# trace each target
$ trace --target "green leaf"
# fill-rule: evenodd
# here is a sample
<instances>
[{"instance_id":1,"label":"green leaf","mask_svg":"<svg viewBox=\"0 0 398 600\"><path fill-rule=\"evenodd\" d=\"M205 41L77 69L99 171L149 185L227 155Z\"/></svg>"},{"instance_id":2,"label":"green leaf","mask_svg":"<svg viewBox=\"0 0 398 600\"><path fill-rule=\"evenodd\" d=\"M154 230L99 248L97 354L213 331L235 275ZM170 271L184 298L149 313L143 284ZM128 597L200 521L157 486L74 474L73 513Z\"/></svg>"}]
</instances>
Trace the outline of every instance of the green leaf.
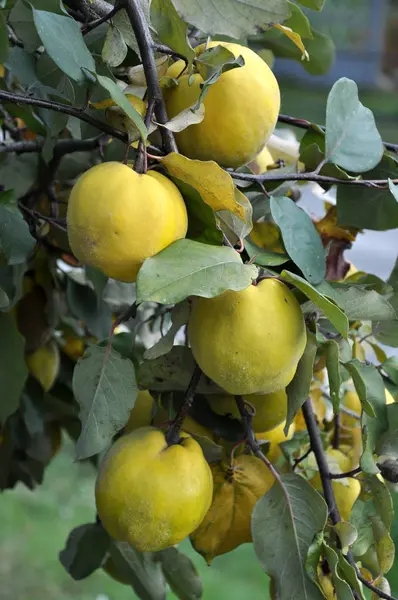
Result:
<instances>
[{"instance_id":1,"label":"green leaf","mask_svg":"<svg viewBox=\"0 0 398 600\"><path fill-rule=\"evenodd\" d=\"M123 9L118 11L112 20L113 24L119 31L122 35L125 43L136 53L138 57L140 57L140 53L137 41L134 32L132 28L131 23L126 10Z\"/></svg>"},{"instance_id":2,"label":"green leaf","mask_svg":"<svg viewBox=\"0 0 398 600\"><path fill-rule=\"evenodd\" d=\"M389 321L377 322L373 323L373 330L374 336L378 342L388 346L394 347L398 347L398 322L396 317L393 317L394 320ZM398 315L398 293L396 293L389 298L389 302L395 311L396 315Z\"/></svg>"},{"instance_id":3,"label":"green leaf","mask_svg":"<svg viewBox=\"0 0 398 600\"><path fill-rule=\"evenodd\" d=\"M170 328L164 336L153 346L146 350L144 357L145 360L153 360L171 351L174 343L174 338L183 325L187 323L190 315L190 307L187 300L174 306L171 315L171 321L172 323Z\"/></svg>"},{"instance_id":4,"label":"green leaf","mask_svg":"<svg viewBox=\"0 0 398 600\"><path fill-rule=\"evenodd\" d=\"M326 0L297 0L300 4L313 10L320 11L321 11L324 5L325 1Z\"/></svg>"},{"instance_id":5,"label":"green leaf","mask_svg":"<svg viewBox=\"0 0 398 600\"><path fill-rule=\"evenodd\" d=\"M398 356L391 356L391 357L384 361L382 365L383 370L384 370L393 382L397 385L398 385Z\"/></svg>"},{"instance_id":6,"label":"green leaf","mask_svg":"<svg viewBox=\"0 0 398 600\"><path fill-rule=\"evenodd\" d=\"M106 305L104 301L97 297L93 289L87 285L80 285L68 277L67 286L66 297L68 305L73 315L84 322L90 333L100 340L108 337L112 326L112 313L110 307Z\"/></svg>"},{"instance_id":7,"label":"green leaf","mask_svg":"<svg viewBox=\"0 0 398 600\"><path fill-rule=\"evenodd\" d=\"M81 459L89 457L102 451L109 445L114 434L118 432L125 424L134 405L137 389L133 364L129 360L122 358L120 354L113 349L96 346L90 346L75 367L73 377L73 391L76 399L80 406L80 417L82 424L82 430L76 445L76 458Z\"/></svg>"},{"instance_id":8,"label":"green leaf","mask_svg":"<svg viewBox=\"0 0 398 600\"><path fill-rule=\"evenodd\" d=\"M300 161L304 163L307 171L315 171L320 164L324 161L325 157L324 152L322 152L317 144L311 144L302 151L300 155ZM331 163L325 163L318 173L321 175L343 179L353 179L342 169L336 165Z\"/></svg>"},{"instance_id":9,"label":"green leaf","mask_svg":"<svg viewBox=\"0 0 398 600\"><path fill-rule=\"evenodd\" d=\"M97 80L102 87L108 91L114 101L126 114L134 123L137 127L143 140L147 139L148 131L141 116L132 105L114 81L108 77L100 75L97 75Z\"/></svg>"},{"instance_id":10,"label":"green leaf","mask_svg":"<svg viewBox=\"0 0 398 600\"><path fill-rule=\"evenodd\" d=\"M289 256L283 253L279 253L268 250L263 249L258 247L247 237L244 242L245 249L253 263L259 266L268 267L274 266L278 266L285 263L289 260Z\"/></svg>"},{"instance_id":11,"label":"green leaf","mask_svg":"<svg viewBox=\"0 0 398 600\"><path fill-rule=\"evenodd\" d=\"M308 297L316 306L322 310L326 318L328 318L337 331L346 339L348 335L348 320L346 316L336 304L332 302L316 288L299 276L283 269L281 276L284 280L294 285Z\"/></svg>"},{"instance_id":12,"label":"green leaf","mask_svg":"<svg viewBox=\"0 0 398 600\"><path fill-rule=\"evenodd\" d=\"M0 261L9 265L13 265L25 262L30 255L36 243L34 239L31 235L27 224L18 208L14 204L6 202L13 196L12 192L0 192Z\"/></svg>"},{"instance_id":13,"label":"green leaf","mask_svg":"<svg viewBox=\"0 0 398 600\"><path fill-rule=\"evenodd\" d=\"M352 600L353 596L350 587L347 582L343 580L340 576L338 569L339 560L338 559L338 553L324 542L322 552L326 559L331 570L332 579L333 585L336 591L337 597L341 600Z\"/></svg>"},{"instance_id":14,"label":"green leaf","mask_svg":"<svg viewBox=\"0 0 398 600\"><path fill-rule=\"evenodd\" d=\"M32 8L34 21L38 33L41 39L42 43L49 55L63 72L65 73L72 79L80 84L84 84L87 80L83 68L91 72L95 72L95 62L85 43L78 23L74 19L51 12L43 11Z\"/></svg>"},{"instance_id":15,"label":"green leaf","mask_svg":"<svg viewBox=\"0 0 398 600\"><path fill-rule=\"evenodd\" d=\"M6 159L2 164L0 170L0 179L5 190L14 190L14 198L19 198L22 196L29 190L36 180L38 167L38 155L36 154L26 154L20 155L12 154L8 155Z\"/></svg>"},{"instance_id":16,"label":"green leaf","mask_svg":"<svg viewBox=\"0 0 398 600\"><path fill-rule=\"evenodd\" d=\"M175 51L185 56L191 64L195 56L195 52L192 48L187 35L188 27L187 23L183 21L177 12L171 0L152 0L150 7L151 21L156 30L161 41Z\"/></svg>"},{"instance_id":17,"label":"green leaf","mask_svg":"<svg viewBox=\"0 0 398 600\"><path fill-rule=\"evenodd\" d=\"M171 589L180 600L199 600L203 594L203 588L201 579L193 563L190 558L181 552L175 547L170 547L155 554L156 560L160 561L165 578Z\"/></svg>"},{"instance_id":18,"label":"green leaf","mask_svg":"<svg viewBox=\"0 0 398 600\"><path fill-rule=\"evenodd\" d=\"M40 45L40 40L33 22L33 17L31 8L21 0L17 0L9 14L8 20L17 36L24 44L24 49L28 52L34 52Z\"/></svg>"},{"instance_id":19,"label":"green leaf","mask_svg":"<svg viewBox=\"0 0 398 600\"><path fill-rule=\"evenodd\" d=\"M395 262L395 264L393 268L387 281L387 283L393 287L394 291L398 291L398 256Z\"/></svg>"},{"instance_id":20,"label":"green leaf","mask_svg":"<svg viewBox=\"0 0 398 600\"><path fill-rule=\"evenodd\" d=\"M362 229L369 229L379 231L393 229L398 227L398 204L389 189L382 189L362 187L356 187L352 190L351 186L343 185L337 186L337 201L338 225L356 227ZM364 179L379 179L398 178L398 164L394 159L387 155L385 155L378 166L374 169L363 174Z\"/></svg>"},{"instance_id":21,"label":"green leaf","mask_svg":"<svg viewBox=\"0 0 398 600\"><path fill-rule=\"evenodd\" d=\"M95 268L89 266L85 266L85 271L87 279L91 282L94 288L96 294L101 301L104 295L104 291L107 285L109 280L107 276L101 271Z\"/></svg>"},{"instance_id":22,"label":"green leaf","mask_svg":"<svg viewBox=\"0 0 398 600\"><path fill-rule=\"evenodd\" d=\"M398 202L398 185L394 185L394 184L390 178L388 180L389 189L392 194L397 202Z\"/></svg>"},{"instance_id":23,"label":"green leaf","mask_svg":"<svg viewBox=\"0 0 398 600\"><path fill-rule=\"evenodd\" d=\"M304 39L313 37L311 30L310 21L300 8L295 4L289 1L288 2L290 13L290 17L282 24L285 26L291 28L294 32L299 34Z\"/></svg>"},{"instance_id":24,"label":"green leaf","mask_svg":"<svg viewBox=\"0 0 398 600\"><path fill-rule=\"evenodd\" d=\"M188 216L188 225L187 238L191 239L198 242L221 246L223 239L223 235L221 231L217 226L214 212L209 205L204 202L199 192L192 186L175 177L171 177L172 181L176 184L183 196L186 204Z\"/></svg>"},{"instance_id":25,"label":"green leaf","mask_svg":"<svg viewBox=\"0 0 398 600\"><path fill-rule=\"evenodd\" d=\"M339 356L340 352L338 343L334 340L330 340L324 345L326 352L326 365L330 390L330 396L333 406L333 411L337 414L340 408L340 390L341 380L339 368Z\"/></svg>"},{"instance_id":26,"label":"green leaf","mask_svg":"<svg viewBox=\"0 0 398 600\"><path fill-rule=\"evenodd\" d=\"M296 60L309 73L313 75L324 75L329 71L334 62L336 53L334 43L329 37L322 33L311 28L312 38L305 39L305 47L309 56L309 60L302 60L302 53L300 49L290 41L288 37L278 30L272 28L261 35L249 38L249 43L250 47L259 50L266 48L271 50L275 56L282 58Z\"/></svg>"},{"instance_id":27,"label":"green leaf","mask_svg":"<svg viewBox=\"0 0 398 600\"><path fill-rule=\"evenodd\" d=\"M360 399L364 409L362 413L361 422L363 434L363 452L360 463L361 467L365 473L376 474L379 472L373 456L374 451L381 434L387 430L388 426L384 386L382 377L374 366L361 363L356 358L344 365L352 377L356 391Z\"/></svg>"},{"instance_id":28,"label":"green leaf","mask_svg":"<svg viewBox=\"0 0 398 600\"><path fill-rule=\"evenodd\" d=\"M358 88L354 81L346 78L341 78L333 86L328 96L326 112L326 156L329 162L337 164L344 169L358 173L363 173L375 167L381 160L384 150L383 144L375 123L373 113L362 105L358 97Z\"/></svg>"},{"instance_id":29,"label":"green leaf","mask_svg":"<svg viewBox=\"0 0 398 600\"><path fill-rule=\"evenodd\" d=\"M10 304L10 300L6 293L3 289L0 288L0 310L8 310Z\"/></svg>"},{"instance_id":30,"label":"green leaf","mask_svg":"<svg viewBox=\"0 0 398 600\"><path fill-rule=\"evenodd\" d=\"M291 383L287 386L286 390L288 398L288 407L285 427L284 430L286 436L295 415L309 397L310 386L313 374L313 370L317 347L315 336L307 328L307 343L303 354L298 364L296 373Z\"/></svg>"},{"instance_id":31,"label":"green leaf","mask_svg":"<svg viewBox=\"0 0 398 600\"><path fill-rule=\"evenodd\" d=\"M346 554L348 550L356 540L358 536L356 529L350 522L345 521L341 521L333 526L340 540L342 548L343 553Z\"/></svg>"},{"instance_id":32,"label":"green leaf","mask_svg":"<svg viewBox=\"0 0 398 600\"><path fill-rule=\"evenodd\" d=\"M23 290L23 279L26 268L26 263L17 263L19 264L4 267L0 267L0 287L7 296L9 300L9 305L6 310L12 309L22 296Z\"/></svg>"},{"instance_id":33,"label":"green leaf","mask_svg":"<svg viewBox=\"0 0 398 600\"><path fill-rule=\"evenodd\" d=\"M324 281L320 285L316 286L317 290L335 301L338 305L345 313L349 320L367 320L374 321L396 319L396 314L394 309L385 297L373 290L369 290L364 286L351 285L334 283Z\"/></svg>"},{"instance_id":34,"label":"green leaf","mask_svg":"<svg viewBox=\"0 0 398 600\"><path fill-rule=\"evenodd\" d=\"M182 239L175 242L153 257L146 259L138 274L137 283L137 302L154 301L163 304L172 304L177 303L192 295L209 298L217 296L227 290L239 291L248 287L257 276L257 268L252 265L244 265L238 253L230 247L216 247L186 239Z\"/></svg>"},{"instance_id":35,"label":"green leaf","mask_svg":"<svg viewBox=\"0 0 398 600\"><path fill-rule=\"evenodd\" d=\"M155 561L155 555L152 553L141 553L135 550L125 542L117 542L113 541L110 551L112 559L121 575L129 579L133 588L137 595L142 600L164 600L166 596L166 589L165 582L160 563Z\"/></svg>"},{"instance_id":36,"label":"green leaf","mask_svg":"<svg viewBox=\"0 0 398 600\"><path fill-rule=\"evenodd\" d=\"M271 197L271 211L273 219L280 228L285 248L291 258L301 270L307 280L314 284L318 284L324 279L326 272L325 252L319 235L310 217L290 199L286 197L275 198Z\"/></svg>"},{"instance_id":37,"label":"green leaf","mask_svg":"<svg viewBox=\"0 0 398 600\"><path fill-rule=\"evenodd\" d=\"M8 35L8 31L6 21L5 21L3 12L0 12L0 63L4 63L7 58L9 50Z\"/></svg>"},{"instance_id":38,"label":"green leaf","mask_svg":"<svg viewBox=\"0 0 398 600\"><path fill-rule=\"evenodd\" d=\"M102 52L102 60L111 67L118 67L124 60L126 58L128 49L123 37L118 28L109 23L109 25Z\"/></svg>"},{"instance_id":39,"label":"green leaf","mask_svg":"<svg viewBox=\"0 0 398 600\"><path fill-rule=\"evenodd\" d=\"M284 489L276 482L272 487L257 503L254 508L252 518L252 534L255 552L264 570L274 581L276 596L279 600L292 600L292 598L306 598L310 600L323 600L323 594L307 575L305 569L305 563L308 551L316 534L324 529L327 518L327 509L326 504L322 498L304 478L296 474L281 475Z\"/></svg>"},{"instance_id":40,"label":"green leaf","mask_svg":"<svg viewBox=\"0 0 398 600\"><path fill-rule=\"evenodd\" d=\"M18 331L15 319L9 314L0 313L0 337L1 341L0 350L0 387L3 391L0 406L0 423L4 423L7 418L17 410L20 402L20 397L28 375L28 371L24 359L24 352L25 344L24 339Z\"/></svg>"},{"instance_id":41,"label":"green leaf","mask_svg":"<svg viewBox=\"0 0 398 600\"><path fill-rule=\"evenodd\" d=\"M243 3L239 0L224 0L222 8L210 0L173 0L173 4L183 19L208 34L221 34L235 38L239 38L247 34L256 32L259 25L264 26L271 24L283 22L289 15L287 0L267 0L266 8L262 0L247 0Z\"/></svg>"},{"instance_id":42,"label":"green leaf","mask_svg":"<svg viewBox=\"0 0 398 600\"><path fill-rule=\"evenodd\" d=\"M94 523L88 523L77 527L72 530L69 535L65 547L59 554L59 559L61 563L72 578L77 581L87 577L100 567L107 551L110 545L110 538L102 525Z\"/></svg>"},{"instance_id":43,"label":"green leaf","mask_svg":"<svg viewBox=\"0 0 398 600\"><path fill-rule=\"evenodd\" d=\"M174 346L169 353L153 360L144 360L138 368L137 376L138 384L141 389L148 389L156 391L185 391L187 388L192 377L195 367L195 363L191 349L185 346ZM220 390L216 385L208 381L202 376L196 392L203 394Z\"/></svg>"}]
</instances>

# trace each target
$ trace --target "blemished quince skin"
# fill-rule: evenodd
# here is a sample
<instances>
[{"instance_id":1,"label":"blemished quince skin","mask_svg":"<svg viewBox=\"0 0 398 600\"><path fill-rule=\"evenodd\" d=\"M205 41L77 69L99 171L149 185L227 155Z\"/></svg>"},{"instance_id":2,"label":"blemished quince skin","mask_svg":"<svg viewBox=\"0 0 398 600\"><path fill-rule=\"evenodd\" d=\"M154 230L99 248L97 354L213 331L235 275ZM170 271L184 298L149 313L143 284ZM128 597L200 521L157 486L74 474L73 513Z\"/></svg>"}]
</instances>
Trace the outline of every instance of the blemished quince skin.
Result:
<instances>
[{"instance_id":1,"label":"blemished quince skin","mask_svg":"<svg viewBox=\"0 0 398 600\"><path fill-rule=\"evenodd\" d=\"M213 488L213 482L210 468L198 443L186 433L182 433L180 443L169 446L162 431L152 427L144 427L120 437L107 454L100 468L96 484L96 505L99 516L105 528L114 539L127 542L137 550L144 552L157 551L180 542L199 526L211 504Z\"/></svg>"},{"instance_id":2,"label":"blemished quince skin","mask_svg":"<svg viewBox=\"0 0 398 600\"><path fill-rule=\"evenodd\" d=\"M346 521L349 521L353 506L359 495L361 490L361 485L359 481L351 476L344 479L332 479L332 485L336 502L341 518ZM334 465L338 465L342 473L349 472L352 468L352 459L345 455L340 449L329 448L326 453L326 457L331 472L336 472ZM322 491L322 485L319 472L309 481L315 489Z\"/></svg>"},{"instance_id":3,"label":"blemished quince skin","mask_svg":"<svg viewBox=\"0 0 398 600\"><path fill-rule=\"evenodd\" d=\"M267 394L252 394L243 396L243 400L255 409L255 414L252 420L252 424L254 432L265 432L273 429L286 419L287 409L287 397L285 389ZM234 396L221 394L216 394L207 396L207 400L212 410L216 413L221 415L230 416L236 419L240 419L240 414Z\"/></svg>"},{"instance_id":4,"label":"blemished quince skin","mask_svg":"<svg viewBox=\"0 0 398 600\"><path fill-rule=\"evenodd\" d=\"M209 563L217 556L230 552L243 543L252 542L251 529L251 515L256 502L271 488L276 480L265 464L258 458L248 455L241 455L234 459L231 466L221 463L211 464L214 484L212 504L201 524L191 535L191 541L193 546L205 559Z\"/></svg>"},{"instance_id":5,"label":"blemished quince skin","mask_svg":"<svg viewBox=\"0 0 398 600\"><path fill-rule=\"evenodd\" d=\"M262 58L249 48L234 43L213 41L207 45L203 44L197 47L195 51L198 58L207 49L219 46L225 47L237 58L241 55L245 62L244 66L233 69L222 74L216 83L210 87L203 101L205 108L205 116L201 123L190 126L176 134L176 141L180 151L187 157L202 160L214 160L223 166L236 168L248 163L261 151L274 129L280 106L280 93L278 84L274 75ZM200 94L203 81L202 75L198 72L191 76L184 74L178 78L178 85L166 88L164 94L168 116L172 118L184 110L196 104ZM179 61L168 70L166 77L176 77L183 69L183 61ZM247 98L251 99L249 107Z\"/></svg>"},{"instance_id":6,"label":"blemished quince skin","mask_svg":"<svg viewBox=\"0 0 398 600\"><path fill-rule=\"evenodd\" d=\"M50 390L54 384L59 372L60 364L60 354L58 345L54 341L50 341L45 345L40 347L32 353L26 355L25 360L28 368L31 374L41 385L46 392Z\"/></svg>"},{"instance_id":7,"label":"blemished quince skin","mask_svg":"<svg viewBox=\"0 0 398 600\"><path fill-rule=\"evenodd\" d=\"M268 278L241 291L227 291L214 298L197 298L193 300L189 324L189 338L194 358L204 373L229 394L244 394L269 393L284 389L293 378L306 344L306 328L299 304L292 292L281 282L273 278Z\"/></svg>"},{"instance_id":8,"label":"blemished quince skin","mask_svg":"<svg viewBox=\"0 0 398 600\"><path fill-rule=\"evenodd\" d=\"M156 254L176 240L185 237L187 229L187 213L184 201L177 187L165 176L152 170L146 174L139 174L124 164L116 162L106 162L91 168L80 177L74 186L69 199L67 219L69 243L74 254L82 263L99 269L109 277L127 282L134 282L141 266L145 259Z\"/></svg>"}]
</instances>

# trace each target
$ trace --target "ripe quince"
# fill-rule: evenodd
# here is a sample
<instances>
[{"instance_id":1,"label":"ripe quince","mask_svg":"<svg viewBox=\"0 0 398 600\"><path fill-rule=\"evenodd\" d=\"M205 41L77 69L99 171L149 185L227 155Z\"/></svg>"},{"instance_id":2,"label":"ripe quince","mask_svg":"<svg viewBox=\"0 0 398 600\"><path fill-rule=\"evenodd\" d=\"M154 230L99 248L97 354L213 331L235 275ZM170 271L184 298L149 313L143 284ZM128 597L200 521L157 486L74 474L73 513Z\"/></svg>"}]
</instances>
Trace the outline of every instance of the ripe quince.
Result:
<instances>
[{"instance_id":1,"label":"ripe quince","mask_svg":"<svg viewBox=\"0 0 398 600\"><path fill-rule=\"evenodd\" d=\"M71 248L76 257L85 264L100 269L110 277L127 282L135 282L138 271L145 259L156 254L176 240L185 237L187 229L187 213L184 201L177 187L165 176L152 170L146 174L139 174L127 166L116 162L106 162L91 168L80 177L73 188L68 202L68 237Z\"/></svg>"},{"instance_id":2,"label":"ripe quince","mask_svg":"<svg viewBox=\"0 0 398 600\"><path fill-rule=\"evenodd\" d=\"M54 341L50 341L46 345L42 346L33 352L26 355L25 360L31 374L42 386L45 391L49 391L53 386L58 375L60 364L60 358L59 347Z\"/></svg>"},{"instance_id":3,"label":"ripe quince","mask_svg":"<svg viewBox=\"0 0 398 600\"><path fill-rule=\"evenodd\" d=\"M100 468L96 484L96 503L99 516L105 528L114 539L126 542L140 552L157 551L180 542L199 526L211 504L213 485L212 475L208 464L198 443L186 433L182 433L180 443L168 446L164 432L152 427L143 427L123 436L111 447Z\"/></svg>"},{"instance_id":4,"label":"ripe quince","mask_svg":"<svg viewBox=\"0 0 398 600\"><path fill-rule=\"evenodd\" d=\"M222 46L228 49L237 58L241 55L245 62L244 66L224 72L216 82L209 89L203 101L205 108L205 116L201 123L190 126L176 134L177 143L181 152L189 158L204 160L213 160L225 167L238 167L248 163L261 151L274 129L280 108L280 91L275 76L262 58L249 48L234 43L214 41L198 46L195 51L198 59L207 49ZM198 72L192 75L184 74L178 78L178 85L164 89L164 94L168 116L172 118L184 110L196 104L199 98L203 81L201 64L197 63ZM184 67L183 61L179 61L167 72L166 77L177 77ZM250 108L247 99L251 97Z\"/></svg>"},{"instance_id":5,"label":"ripe quince","mask_svg":"<svg viewBox=\"0 0 398 600\"><path fill-rule=\"evenodd\" d=\"M292 292L281 282L271 277L240 291L227 291L214 298L194 298L189 324L189 338L194 358L206 375L230 394L244 394L269 393L284 389L293 378L306 344L306 328L299 304Z\"/></svg>"}]
</instances>

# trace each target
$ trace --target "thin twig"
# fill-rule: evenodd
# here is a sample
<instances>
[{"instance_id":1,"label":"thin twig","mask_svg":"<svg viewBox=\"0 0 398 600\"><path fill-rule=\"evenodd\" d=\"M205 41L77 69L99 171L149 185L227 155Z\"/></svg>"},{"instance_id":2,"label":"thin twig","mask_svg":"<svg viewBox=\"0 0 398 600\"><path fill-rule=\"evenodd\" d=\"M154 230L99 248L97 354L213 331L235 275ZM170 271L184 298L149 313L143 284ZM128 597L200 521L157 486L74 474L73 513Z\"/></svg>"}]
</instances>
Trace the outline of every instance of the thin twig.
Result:
<instances>
[{"instance_id":1,"label":"thin twig","mask_svg":"<svg viewBox=\"0 0 398 600\"><path fill-rule=\"evenodd\" d=\"M152 48L153 44L150 32L141 4L139 0L126 0L126 7L129 18L136 37L140 52L148 90L148 97L155 102L155 106L154 110L157 122L161 125L167 124L168 119L166 109L158 77L155 60ZM164 148L167 153L172 152L178 152L173 133L165 127L161 127L160 130L162 137Z\"/></svg>"},{"instance_id":2,"label":"thin twig","mask_svg":"<svg viewBox=\"0 0 398 600\"><path fill-rule=\"evenodd\" d=\"M165 45L159 44L153 44L152 47L155 52L157 52L168 55L180 59L184 61L186 65L188 65L188 61L186 57L182 54L178 52L177 52Z\"/></svg>"},{"instance_id":3,"label":"thin twig","mask_svg":"<svg viewBox=\"0 0 398 600\"><path fill-rule=\"evenodd\" d=\"M270 172L263 174L257 175L249 173L240 173L232 171L229 171L230 175L235 179L257 182L265 182L304 181L329 184L338 184L356 186L364 186L370 188L384 189L388 188L389 183L389 179L376 179L372 180L356 179L343 179L321 175L314 172L306 173L284 173ZM398 179L391 179L392 183L398 184Z\"/></svg>"},{"instance_id":4,"label":"thin twig","mask_svg":"<svg viewBox=\"0 0 398 600\"><path fill-rule=\"evenodd\" d=\"M106 123L100 121L85 113L80 109L64 104L53 101L39 99L34 97L17 94L2 90L0 90L0 100L16 104L23 104L35 106L70 115L75 117L91 125L113 137L122 141L122 142L126 142L128 138L127 134L110 126Z\"/></svg>"},{"instance_id":5,"label":"thin twig","mask_svg":"<svg viewBox=\"0 0 398 600\"><path fill-rule=\"evenodd\" d=\"M315 124L305 119L302 119L283 114L279 114L278 119L279 122L294 126L295 127L307 130L311 128L317 127L323 131L325 131L325 127L321 125ZM398 152L398 144L395 144L387 142L383 142L385 148L394 152Z\"/></svg>"},{"instance_id":6,"label":"thin twig","mask_svg":"<svg viewBox=\"0 0 398 600\"><path fill-rule=\"evenodd\" d=\"M345 473L335 474L329 472L329 478L332 479L342 479L348 477L354 477L358 474L362 472L362 471L361 467L358 467L354 469Z\"/></svg>"},{"instance_id":7,"label":"thin twig","mask_svg":"<svg viewBox=\"0 0 398 600\"><path fill-rule=\"evenodd\" d=\"M296 459L295 459L292 467L293 471L297 468L297 466L307 458L312 451L312 450L311 446L303 455Z\"/></svg>"},{"instance_id":8,"label":"thin twig","mask_svg":"<svg viewBox=\"0 0 398 600\"><path fill-rule=\"evenodd\" d=\"M111 19L122 7L120 4L116 4L112 10L107 14L103 16L98 19L91 22L84 26L81 31L83 36L85 35L99 26L104 23Z\"/></svg>"},{"instance_id":9,"label":"thin twig","mask_svg":"<svg viewBox=\"0 0 398 600\"><path fill-rule=\"evenodd\" d=\"M166 435L166 440L169 445L178 444L180 441L180 435L184 420L188 413L188 412L192 405L196 389L199 383L202 373L200 366L196 365L185 395L184 400L179 409L174 419L171 423Z\"/></svg>"},{"instance_id":10,"label":"thin twig","mask_svg":"<svg viewBox=\"0 0 398 600\"><path fill-rule=\"evenodd\" d=\"M77 151L82 152L91 151L101 146L106 141L102 133L100 136L84 140L78 140L70 139L60 140L55 144L53 152L56 157L60 158L67 154L73 153ZM25 153L40 152L44 146L45 140L32 140L34 141L6 142L0 142L0 154L14 152L18 154Z\"/></svg>"}]
</instances>

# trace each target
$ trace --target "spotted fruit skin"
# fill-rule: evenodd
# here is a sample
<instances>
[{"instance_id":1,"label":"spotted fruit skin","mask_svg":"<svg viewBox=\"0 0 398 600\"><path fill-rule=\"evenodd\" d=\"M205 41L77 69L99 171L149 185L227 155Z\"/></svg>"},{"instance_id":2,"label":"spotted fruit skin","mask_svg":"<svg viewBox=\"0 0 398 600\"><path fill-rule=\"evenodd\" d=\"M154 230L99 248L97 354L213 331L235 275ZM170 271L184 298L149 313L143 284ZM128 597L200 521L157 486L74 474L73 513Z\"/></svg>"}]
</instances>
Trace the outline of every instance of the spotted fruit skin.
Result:
<instances>
[{"instance_id":1,"label":"spotted fruit skin","mask_svg":"<svg viewBox=\"0 0 398 600\"><path fill-rule=\"evenodd\" d=\"M165 176L152 170L146 174L139 174L126 165L115 162L106 162L91 168L80 177L73 188L68 203L67 224L69 244L76 258L85 264L99 269L108 276L126 282L134 282L141 266L145 259L156 254L175 241L185 237L187 230L187 213L184 201L177 187Z\"/></svg>"},{"instance_id":2,"label":"spotted fruit skin","mask_svg":"<svg viewBox=\"0 0 398 600\"><path fill-rule=\"evenodd\" d=\"M208 44L207 48L221 45L233 53L236 59L241 55L245 62L244 66L225 72L209 89L203 101L205 108L205 116L201 123L190 126L176 134L176 141L180 151L187 157L202 160L214 160L223 166L236 168L250 162L260 153L274 130L280 107L280 92L276 78L268 66L259 55L247 47L233 43L214 41ZM200 72L192 75L184 74L178 78L178 85L163 90L169 119L194 105L199 98L203 79ZM183 69L183 60L171 66L166 76L177 77ZM202 43L195 51L198 57L206 50L206 46ZM247 98L251 99L249 110Z\"/></svg>"},{"instance_id":3,"label":"spotted fruit skin","mask_svg":"<svg viewBox=\"0 0 398 600\"><path fill-rule=\"evenodd\" d=\"M194 298L189 324L189 338L194 358L206 375L227 392L231 394L246 394L271 393L285 388L293 378L306 344L306 331L304 319L298 302L292 292L281 282L270 277L241 291L227 291L215 298Z\"/></svg>"},{"instance_id":4,"label":"spotted fruit skin","mask_svg":"<svg viewBox=\"0 0 398 600\"><path fill-rule=\"evenodd\" d=\"M157 551L180 542L199 526L211 504L213 484L210 468L205 459L198 443L186 433L182 433L180 443L168 446L163 432L153 427L144 427L121 437L111 448L105 458L99 472L96 484L96 503L98 514L105 528L114 539L127 542L137 550L144 552Z\"/></svg>"}]
</instances>

